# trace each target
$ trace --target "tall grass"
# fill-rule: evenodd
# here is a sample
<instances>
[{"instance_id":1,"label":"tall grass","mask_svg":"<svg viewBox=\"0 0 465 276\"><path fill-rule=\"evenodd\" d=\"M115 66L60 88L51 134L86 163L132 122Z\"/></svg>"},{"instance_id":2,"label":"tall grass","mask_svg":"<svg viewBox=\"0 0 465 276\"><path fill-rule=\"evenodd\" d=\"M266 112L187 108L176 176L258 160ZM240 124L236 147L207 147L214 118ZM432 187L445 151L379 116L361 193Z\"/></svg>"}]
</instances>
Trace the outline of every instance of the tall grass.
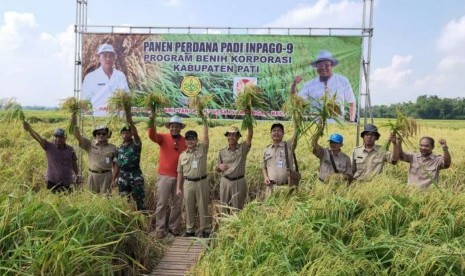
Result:
<instances>
[{"instance_id":1,"label":"tall grass","mask_svg":"<svg viewBox=\"0 0 465 276\"><path fill-rule=\"evenodd\" d=\"M213 239L211 247L194 270L195 275L333 275L337 274L352 275L444 275L448 274L459 275L465 273L464 263L465 195L452 192L446 194L434 189L424 192L406 187L398 182L384 179L375 183L371 183L349 189L335 183L327 185L315 184L312 191L304 190L290 196L286 193L277 193L265 202L255 202L248 205L241 213L227 218L222 221L220 230Z\"/></svg>"},{"instance_id":2,"label":"tall grass","mask_svg":"<svg viewBox=\"0 0 465 276\"><path fill-rule=\"evenodd\" d=\"M156 257L154 248L160 247L145 234L148 230L147 218L142 214L131 211L124 199L114 198L110 199L86 192L80 192L62 196L51 194L47 190L42 190L38 193L31 190L24 192L18 190L8 193L4 193L0 198L0 211L2 215L0 219L0 274L45 275L110 275L118 271L135 275L144 271L149 271L151 259Z\"/></svg>"},{"instance_id":3,"label":"tall grass","mask_svg":"<svg viewBox=\"0 0 465 276\"><path fill-rule=\"evenodd\" d=\"M194 272L198 275L269 275L398 274L409 275L438 274L462 274L465 220L464 199L462 194L465 159L457 153L465 150L459 138L465 135L463 122L421 121L422 128L418 135L429 135L435 138L447 137L454 164L449 170L442 171L439 186L422 192L406 188L408 167L406 163L386 167L385 172L366 185L359 185L349 189L336 183L322 185L317 180L319 160L313 156L307 143L299 143L296 152L303 178L299 192L290 196L284 194L273 196L265 202L258 201L264 190L261 173L263 150L271 141L269 129L271 122L257 121L251 151L248 156L246 176L249 190L249 203L245 209L236 215L226 218L216 218L221 224L213 237L211 246ZM107 198L80 191L73 194L60 196L49 193L44 189L45 155L42 149L22 128L20 123L0 124L5 131L0 137L0 253L0 274L15 275L60 275L64 271L71 271L66 275L108 275L122 271L135 275L149 272L139 266L150 267L149 257L160 258L163 245L148 238L150 219L134 211L134 206L115 194ZM133 118L143 141L141 166L146 182L146 206L154 211L159 147L144 134L146 118ZM219 177L214 171L218 150L227 146L227 140L223 135L230 125L240 125L240 120L221 121L211 119L210 152L207 160L212 201L218 199ZM28 119L32 115L40 120L31 123L34 129L46 139L51 139L54 129L64 125L68 116L62 112L25 112ZM342 150L349 155L355 145L355 125L328 124L328 133L339 132L345 137ZM91 139L93 122L84 116L82 134ZM201 131L202 126L195 120L186 119L187 129ZM379 144L387 140L389 130L380 127L381 136ZM287 140L292 132L291 122L284 122ZM82 158L83 178L87 176L87 158ZM109 141L118 145L122 140L116 134ZM157 123L159 132L166 132L161 119ZM68 137L68 142L77 148L74 137ZM73 265L54 261L68 259ZM386 121L376 120L378 126Z\"/></svg>"}]
</instances>

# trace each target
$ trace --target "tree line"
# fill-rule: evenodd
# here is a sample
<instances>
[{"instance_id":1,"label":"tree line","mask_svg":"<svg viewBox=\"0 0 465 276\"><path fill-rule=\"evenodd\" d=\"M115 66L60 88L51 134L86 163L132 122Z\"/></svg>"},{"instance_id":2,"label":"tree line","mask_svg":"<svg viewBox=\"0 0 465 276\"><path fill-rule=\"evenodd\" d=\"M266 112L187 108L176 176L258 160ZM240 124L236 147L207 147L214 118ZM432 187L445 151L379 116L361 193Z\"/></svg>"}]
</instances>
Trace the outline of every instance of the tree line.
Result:
<instances>
[{"instance_id":1,"label":"tree line","mask_svg":"<svg viewBox=\"0 0 465 276\"><path fill-rule=\"evenodd\" d=\"M435 95L430 96L425 95L417 97L416 102L399 103L388 105L378 105L372 106L372 113L375 118L396 118L396 110L400 111L407 116L422 119L465 119L465 98L457 97L459 98L440 98ZM361 114L364 114L363 109Z\"/></svg>"}]
</instances>

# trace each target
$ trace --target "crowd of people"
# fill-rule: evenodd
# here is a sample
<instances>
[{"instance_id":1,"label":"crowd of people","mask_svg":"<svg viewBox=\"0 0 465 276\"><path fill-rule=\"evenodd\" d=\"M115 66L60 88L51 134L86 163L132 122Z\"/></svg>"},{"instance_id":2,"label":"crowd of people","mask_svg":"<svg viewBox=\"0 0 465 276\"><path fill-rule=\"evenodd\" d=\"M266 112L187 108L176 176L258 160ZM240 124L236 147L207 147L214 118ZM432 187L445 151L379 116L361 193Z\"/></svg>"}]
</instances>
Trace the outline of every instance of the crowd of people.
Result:
<instances>
[{"instance_id":1,"label":"crowd of people","mask_svg":"<svg viewBox=\"0 0 465 276\"><path fill-rule=\"evenodd\" d=\"M202 139L199 143L198 133L193 130L181 133L186 126L178 116L174 116L164 125L169 131L161 134L155 125L156 113L149 118L148 138L159 146L160 152L158 166L155 219L155 233L160 240L169 234L176 235L209 237L211 231L210 194L208 181L207 158L209 151L209 129L206 119L203 120ZM408 184L423 189L439 181L439 171L450 167L451 159L446 140L442 138L438 141L444 155L434 155L435 141L432 137L422 137L419 141L419 153L408 153L403 151L401 137L391 134L388 141L393 145L392 152L375 142L381 137L377 127L366 123L361 134L364 144L355 148L350 157L342 152L344 137L339 133L330 134L328 141L329 145L325 148L318 143L318 139L312 141L312 152L319 160L318 177L322 184L335 177L349 186L369 181L382 172L385 163L396 164L399 160L409 162ZM140 167L142 144L141 139L133 122L131 114L126 114L127 125L120 129L122 143L118 147L108 142L112 132L105 126L96 127L92 133L94 140L83 137L78 127L73 133L79 145L88 155L88 174L87 183L89 191L105 194L117 187L122 196L134 199L138 210L145 211L144 198L144 178ZM219 207L221 213L231 213L242 209L247 201L246 159L252 145L253 127L248 127L245 139L240 143L242 135L237 127L231 126L224 134L227 140L227 146L219 150L215 169L220 175ZM54 138L52 142L46 140L33 130L29 123L25 122L23 127L45 150L47 158L47 169L46 174L47 188L54 192L72 192L72 184L82 182L74 149L66 143L66 135L64 129L56 129L53 134ZM278 122L272 124L270 130L271 143L263 151L262 168L265 197L270 196L274 191L289 188L289 174L297 163L288 161L293 159L297 143L297 136L295 132L289 140L283 141L285 130L283 124ZM183 234L181 227L182 201L186 208L186 230ZM197 211L200 223L196 232L195 223ZM76 123L76 115L71 118Z\"/></svg>"}]
</instances>

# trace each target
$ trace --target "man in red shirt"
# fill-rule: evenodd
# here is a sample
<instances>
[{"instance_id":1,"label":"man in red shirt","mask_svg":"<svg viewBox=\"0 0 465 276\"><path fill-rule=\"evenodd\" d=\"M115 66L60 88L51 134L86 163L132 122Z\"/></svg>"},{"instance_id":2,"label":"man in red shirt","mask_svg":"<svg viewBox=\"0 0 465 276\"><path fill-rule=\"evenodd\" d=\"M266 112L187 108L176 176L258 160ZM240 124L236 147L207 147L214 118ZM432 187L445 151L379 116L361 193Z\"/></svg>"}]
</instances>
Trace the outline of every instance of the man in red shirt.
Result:
<instances>
[{"instance_id":1,"label":"man in red shirt","mask_svg":"<svg viewBox=\"0 0 465 276\"><path fill-rule=\"evenodd\" d=\"M157 133L155 122L156 120L156 113L150 116L148 135L150 139L159 145L160 149L160 154L158 166L157 195L156 220L156 236L159 238L164 238L168 231L175 236L179 236L181 232L180 226L181 218L181 212L182 198L176 195L176 184L178 160L180 155L186 148L185 138L180 133L185 126L179 117L173 116L165 126L169 129L169 133ZM166 223L166 216L168 204L170 196L172 203L168 225Z\"/></svg>"}]
</instances>

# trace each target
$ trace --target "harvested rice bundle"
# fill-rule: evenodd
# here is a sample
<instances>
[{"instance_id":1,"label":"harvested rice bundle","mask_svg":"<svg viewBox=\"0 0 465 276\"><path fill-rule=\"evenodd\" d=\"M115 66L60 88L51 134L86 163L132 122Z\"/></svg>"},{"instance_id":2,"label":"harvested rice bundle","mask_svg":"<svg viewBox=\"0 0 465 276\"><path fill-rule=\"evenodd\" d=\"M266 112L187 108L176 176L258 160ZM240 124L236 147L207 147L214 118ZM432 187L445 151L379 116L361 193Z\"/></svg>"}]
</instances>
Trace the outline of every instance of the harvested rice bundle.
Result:
<instances>
[{"instance_id":1,"label":"harvested rice bundle","mask_svg":"<svg viewBox=\"0 0 465 276\"><path fill-rule=\"evenodd\" d=\"M194 109L202 120L206 120L206 116L204 113L204 109L208 108L213 100L213 95L197 95L197 96L189 98L189 108Z\"/></svg>"},{"instance_id":2,"label":"harvested rice bundle","mask_svg":"<svg viewBox=\"0 0 465 276\"><path fill-rule=\"evenodd\" d=\"M416 135L419 130L419 126L414 118L408 117L401 112L397 108L396 113L396 120L394 121L389 120L386 124L381 125L381 127L387 127L390 129L390 133L392 133L399 137L408 144L409 147L413 147L413 145L409 138ZM386 150L389 149L390 143L391 142L387 142L384 147Z\"/></svg>"},{"instance_id":3,"label":"harvested rice bundle","mask_svg":"<svg viewBox=\"0 0 465 276\"><path fill-rule=\"evenodd\" d=\"M327 127L327 121L331 119L342 125L343 119L341 115L342 113L339 105L336 99L337 94L331 95L326 93L317 104L313 108L313 117L311 125L316 125L316 131L312 134L311 139L312 144L318 139L323 136L325 131Z\"/></svg>"},{"instance_id":4,"label":"harvested rice bundle","mask_svg":"<svg viewBox=\"0 0 465 276\"><path fill-rule=\"evenodd\" d=\"M282 109L285 113L290 119L297 134L297 137L300 137L305 134L308 129L308 127L305 121L305 117L309 115L308 113L309 111L310 103L306 100L299 96L291 93L288 98L286 102L283 104Z\"/></svg>"},{"instance_id":5,"label":"harvested rice bundle","mask_svg":"<svg viewBox=\"0 0 465 276\"><path fill-rule=\"evenodd\" d=\"M236 106L239 111L244 111L245 113L243 120L242 119L241 129L245 130L251 127L255 124L255 119L251 113L253 109L259 109L257 110L263 109L267 106L264 100L264 96L263 92L261 88L255 85L249 83L245 87L244 91L238 94L236 101Z\"/></svg>"},{"instance_id":6,"label":"harvested rice bundle","mask_svg":"<svg viewBox=\"0 0 465 276\"><path fill-rule=\"evenodd\" d=\"M154 114L156 113L157 109L161 109L167 107L168 107L172 104L171 103L170 99L160 92L151 92L147 94L146 94L143 101L144 105L148 108L151 113Z\"/></svg>"},{"instance_id":7,"label":"harvested rice bundle","mask_svg":"<svg viewBox=\"0 0 465 276\"><path fill-rule=\"evenodd\" d=\"M18 121L23 122L25 121L25 116L22 107L19 103L16 102L15 98L11 98L7 99L2 99L0 105L0 107L4 109L5 111L2 117L2 121L7 123L18 122Z\"/></svg>"},{"instance_id":8,"label":"harvested rice bundle","mask_svg":"<svg viewBox=\"0 0 465 276\"><path fill-rule=\"evenodd\" d=\"M60 109L61 109L68 113L76 113L76 114L81 111L86 112L91 110L92 105L90 101L88 100L78 100L77 98L73 97L69 97L64 99L63 99L59 105Z\"/></svg>"},{"instance_id":9,"label":"harvested rice bundle","mask_svg":"<svg viewBox=\"0 0 465 276\"><path fill-rule=\"evenodd\" d=\"M109 124L112 122L117 122L122 120L121 115L126 116L126 114L131 112L132 102L132 98L131 94L123 90L117 89L108 99L107 103L110 116L110 120Z\"/></svg>"},{"instance_id":10,"label":"harvested rice bundle","mask_svg":"<svg viewBox=\"0 0 465 276\"><path fill-rule=\"evenodd\" d=\"M60 109L64 110L64 111L73 115L73 117L77 117L77 116L81 111L83 112L87 112L91 110L92 109L92 105L90 101L88 100L78 100L77 98L73 97L68 97L61 101L59 105ZM75 121L71 120L69 125L68 128L68 132L73 134L77 126Z\"/></svg>"}]
</instances>

